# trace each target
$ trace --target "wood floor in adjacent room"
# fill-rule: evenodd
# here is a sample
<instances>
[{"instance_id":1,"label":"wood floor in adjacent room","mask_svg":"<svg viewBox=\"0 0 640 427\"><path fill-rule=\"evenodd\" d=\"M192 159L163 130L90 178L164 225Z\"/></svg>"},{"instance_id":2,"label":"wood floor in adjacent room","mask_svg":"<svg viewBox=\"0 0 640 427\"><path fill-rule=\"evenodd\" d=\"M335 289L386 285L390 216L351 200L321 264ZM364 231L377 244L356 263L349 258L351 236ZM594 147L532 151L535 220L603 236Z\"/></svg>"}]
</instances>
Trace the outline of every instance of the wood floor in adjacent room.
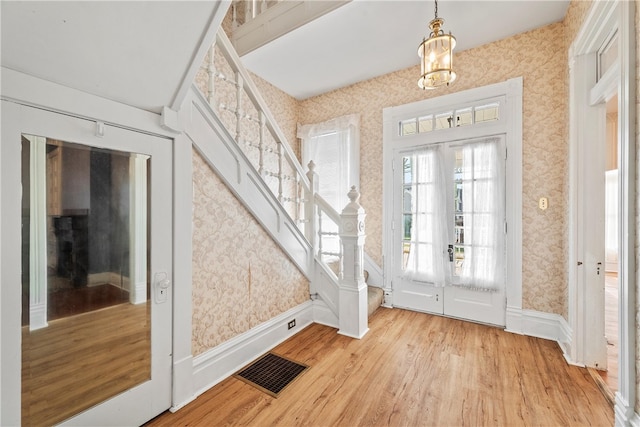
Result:
<instances>
[{"instance_id":1,"label":"wood floor in adjacent room","mask_svg":"<svg viewBox=\"0 0 640 427\"><path fill-rule=\"evenodd\" d=\"M370 332L360 341L337 334L334 328L314 324L275 348L274 352L311 367L276 399L235 378L228 378L176 413L165 413L150 422L149 426L211 426L234 425L269 426L478 426L483 425L530 426L613 425L613 411L585 369L567 365L556 342L508 333L496 328L404 310L380 308L370 319Z\"/></svg>"}]
</instances>

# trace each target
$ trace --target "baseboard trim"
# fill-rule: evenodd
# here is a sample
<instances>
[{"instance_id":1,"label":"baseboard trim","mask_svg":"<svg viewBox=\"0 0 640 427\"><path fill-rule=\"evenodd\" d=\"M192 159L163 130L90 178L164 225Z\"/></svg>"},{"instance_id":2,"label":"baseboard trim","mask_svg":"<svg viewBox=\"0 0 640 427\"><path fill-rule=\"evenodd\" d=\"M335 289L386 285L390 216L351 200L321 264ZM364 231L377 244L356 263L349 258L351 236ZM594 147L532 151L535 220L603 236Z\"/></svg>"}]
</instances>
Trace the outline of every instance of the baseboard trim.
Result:
<instances>
[{"instance_id":1,"label":"baseboard trim","mask_svg":"<svg viewBox=\"0 0 640 427\"><path fill-rule=\"evenodd\" d=\"M636 412L635 412L631 419L629 423L630 426L635 427L640 427L640 415Z\"/></svg>"},{"instance_id":2,"label":"baseboard trim","mask_svg":"<svg viewBox=\"0 0 640 427\"><path fill-rule=\"evenodd\" d=\"M506 331L519 334L541 338L556 341L561 348L568 363L574 364L568 356L570 352L572 340L572 329L566 320L558 314L508 307L506 315Z\"/></svg>"},{"instance_id":3,"label":"baseboard trim","mask_svg":"<svg viewBox=\"0 0 640 427\"><path fill-rule=\"evenodd\" d=\"M193 369L192 376L193 392L192 400L231 375L250 362L313 323L314 309L314 302L307 301L232 339L193 358ZM291 329L287 329L287 323L295 317L296 326ZM188 401L175 404L176 409L185 405Z\"/></svg>"},{"instance_id":4,"label":"baseboard trim","mask_svg":"<svg viewBox=\"0 0 640 427\"><path fill-rule=\"evenodd\" d=\"M635 413L632 405L634 404L624 401L620 394L621 393L615 393L615 399L614 414L615 418L614 423L615 427L640 427L640 416L636 411Z\"/></svg>"},{"instance_id":5,"label":"baseboard trim","mask_svg":"<svg viewBox=\"0 0 640 427\"><path fill-rule=\"evenodd\" d=\"M339 327L339 319L335 314L323 300L318 299L313 301L313 321L320 324L338 329Z\"/></svg>"},{"instance_id":6,"label":"baseboard trim","mask_svg":"<svg viewBox=\"0 0 640 427\"><path fill-rule=\"evenodd\" d=\"M174 360L173 369L173 379L172 400L173 404L170 408L170 412L175 412L189 403L193 401L197 397L193 394L192 387L192 382L194 366L193 365L193 357L190 355L178 361Z\"/></svg>"}]
</instances>

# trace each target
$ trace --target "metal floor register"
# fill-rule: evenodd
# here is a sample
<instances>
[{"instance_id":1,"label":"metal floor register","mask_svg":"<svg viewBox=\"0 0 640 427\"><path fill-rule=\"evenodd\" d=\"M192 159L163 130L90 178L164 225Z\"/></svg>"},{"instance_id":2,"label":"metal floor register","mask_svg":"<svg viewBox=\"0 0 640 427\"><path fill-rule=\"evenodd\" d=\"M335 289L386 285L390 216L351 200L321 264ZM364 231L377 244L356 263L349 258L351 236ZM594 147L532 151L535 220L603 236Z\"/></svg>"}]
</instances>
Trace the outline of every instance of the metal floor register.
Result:
<instances>
[{"instance_id":1,"label":"metal floor register","mask_svg":"<svg viewBox=\"0 0 640 427\"><path fill-rule=\"evenodd\" d=\"M237 373L233 376L255 387L272 396L277 398L280 393L294 380L308 368L308 366L290 360L272 353L268 353L259 359Z\"/></svg>"}]
</instances>

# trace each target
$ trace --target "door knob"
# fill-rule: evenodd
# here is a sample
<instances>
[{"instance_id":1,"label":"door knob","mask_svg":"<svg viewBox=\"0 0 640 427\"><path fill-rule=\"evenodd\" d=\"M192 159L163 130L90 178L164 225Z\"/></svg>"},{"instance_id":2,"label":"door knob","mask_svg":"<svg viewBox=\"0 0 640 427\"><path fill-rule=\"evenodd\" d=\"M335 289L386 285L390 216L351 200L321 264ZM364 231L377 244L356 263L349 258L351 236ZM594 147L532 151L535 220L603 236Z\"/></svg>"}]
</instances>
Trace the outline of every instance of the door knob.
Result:
<instances>
[{"instance_id":1,"label":"door knob","mask_svg":"<svg viewBox=\"0 0 640 427\"><path fill-rule=\"evenodd\" d=\"M155 292L155 300L157 304L163 303L167 301L167 296L169 292L169 288L171 283L168 276L166 272L159 272L154 274Z\"/></svg>"}]
</instances>

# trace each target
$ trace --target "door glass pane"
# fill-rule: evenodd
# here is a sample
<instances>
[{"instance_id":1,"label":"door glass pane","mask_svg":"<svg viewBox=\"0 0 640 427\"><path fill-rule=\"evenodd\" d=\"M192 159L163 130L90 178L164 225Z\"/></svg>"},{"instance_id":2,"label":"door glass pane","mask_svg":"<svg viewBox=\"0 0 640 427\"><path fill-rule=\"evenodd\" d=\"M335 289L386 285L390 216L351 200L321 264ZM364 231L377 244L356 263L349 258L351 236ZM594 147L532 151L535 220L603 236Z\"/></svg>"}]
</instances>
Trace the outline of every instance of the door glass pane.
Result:
<instances>
[{"instance_id":1,"label":"door glass pane","mask_svg":"<svg viewBox=\"0 0 640 427\"><path fill-rule=\"evenodd\" d=\"M429 132L433 130L433 118L432 114L427 116L420 117L418 118L419 128L419 133L424 133Z\"/></svg>"},{"instance_id":2,"label":"door glass pane","mask_svg":"<svg viewBox=\"0 0 640 427\"><path fill-rule=\"evenodd\" d=\"M458 277L461 273L464 260L465 244L465 225L469 226L468 222L465 224L466 215L463 203L463 193L465 190L469 191L470 178L472 183L473 178L467 176L465 181L463 161L463 150L455 150L454 183L453 207L454 215L454 241L453 248L454 252L453 265L453 274Z\"/></svg>"},{"instance_id":3,"label":"door glass pane","mask_svg":"<svg viewBox=\"0 0 640 427\"><path fill-rule=\"evenodd\" d=\"M22 424L27 425L53 425L150 379L151 366L150 311L148 272L148 206L147 199L149 156L94 148L32 135L22 135L22 296Z\"/></svg>"},{"instance_id":4,"label":"door glass pane","mask_svg":"<svg viewBox=\"0 0 640 427\"><path fill-rule=\"evenodd\" d=\"M439 228L436 209L437 191L437 161L435 151L426 151L413 154L403 157L403 225L402 268L405 276L421 281L430 282L437 280L439 270L437 263L442 261L438 259L439 248L437 236Z\"/></svg>"},{"instance_id":5,"label":"door glass pane","mask_svg":"<svg viewBox=\"0 0 640 427\"><path fill-rule=\"evenodd\" d=\"M437 130L442 129L451 128L454 126L453 119L453 112L450 111L442 114L438 114L436 117L435 122L435 129Z\"/></svg>"},{"instance_id":6,"label":"door glass pane","mask_svg":"<svg viewBox=\"0 0 640 427\"><path fill-rule=\"evenodd\" d=\"M453 259L452 274L457 277L455 281L475 286L490 287L500 280L499 261L502 256L504 196L504 184L501 177L499 145L495 140L481 143L469 144L454 149L454 157L455 161L453 173L454 179L453 210Z\"/></svg>"},{"instance_id":7,"label":"door glass pane","mask_svg":"<svg viewBox=\"0 0 640 427\"><path fill-rule=\"evenodd\" d=\"M485 105L475 107L475 115L474 119L475 123L480 123L490 121L494 121L499 119L499 103L492 103Z\"/></svg>"},{"instance_id":8,"label":"door glass pane","mask_svg":"<svg viewBox=\"0 0 640 427\"><path fill-rule=\"evenodd\" d=\"M400 123L400 134L403 136L412 135L416 134L417 128L416 121L415 117L411 119L405 120Z\"/></svg>"},{"instance_id":9,"label":"door glass pane","mask_svg":"<svg viewBox=\"0 0 640 427\"><path fill-rule=\"evenodd\" d=\"M473 124L473 119L472 108L468 107L470 108L461 109L456 111L456 127L464 126L468 126Z\"/></svg>"}]
</instances>

